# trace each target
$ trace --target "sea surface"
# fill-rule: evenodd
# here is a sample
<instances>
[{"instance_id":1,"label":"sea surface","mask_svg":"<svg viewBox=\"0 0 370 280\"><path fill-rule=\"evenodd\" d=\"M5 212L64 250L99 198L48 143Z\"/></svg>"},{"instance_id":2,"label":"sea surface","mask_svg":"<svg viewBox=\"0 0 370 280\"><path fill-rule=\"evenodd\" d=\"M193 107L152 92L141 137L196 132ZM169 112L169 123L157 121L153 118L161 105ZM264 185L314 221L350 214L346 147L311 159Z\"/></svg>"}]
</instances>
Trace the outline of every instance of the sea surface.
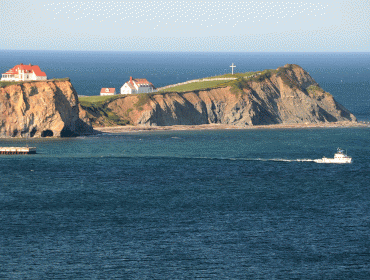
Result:
<instances>
[{"instance_id":1,"label":"sea surface","mask_svg":"<svg viewBox=\"0 0 370 280\"><path fill-rule=\"evenodd\" d=\"M38 155L0 156L0 279L331 279L370 279L370 128L313 128L309 129L284 129L131 132L64 139L0 139L0 146L37 146ZM338 147L344 148L353 159L353 164L320 164L312 160L332 156Z\"/></svg>"},{"instance_id":2,"label":"sea surface","mask_svg":"<svg viewBox=\"0 0 370 280\"><path fill-rule=\"evenodd\" d=\"M280 129L134 132L59 139L0 139L0 146L36 146L39 154L23 156L0 156L0 279L327 279L370 279L370 128L313 128L309 129ZM20 51L0 50L0 69L2 73L20 63L38 64L49 78L69 77L79 95L98 95L101 87L114 87L118 90L130 77L147 79L157 87L230 72L230 64L234 63L238 72L272 69L290 63L298 64L308 71L313 78L361 121L370 121L370 53L183 53ZM324 157L332 157L338 147L344 148L353 159L353 164L321 164L313 161Z\"/></svg>"},{"instance_id":3,"label":"sea surface","mask_svg":"<svg viewBox=\"0 0 370 280\"><path fill-rule=\"evenodd\" d=\"M157 87L183 82L189 80L223 74L232 72L230 66L233 62L236 66L235 72L259 71L266 69L275 69L286 64L297 64L304 68L324 89L332 94L336 100L347 108L361 121L370 121L370 53L252 53L184 52L107 52L97 51L93 52L83 51L24 51L0 50L0 73L5 72L19 63L39 65L42 70L46 72L48 78L60 78L69 77L79 95L99 95L101 87L115 87L118 93L120 88L131 76L135 78L146 78Z\"/></svg>"}]
</instances>

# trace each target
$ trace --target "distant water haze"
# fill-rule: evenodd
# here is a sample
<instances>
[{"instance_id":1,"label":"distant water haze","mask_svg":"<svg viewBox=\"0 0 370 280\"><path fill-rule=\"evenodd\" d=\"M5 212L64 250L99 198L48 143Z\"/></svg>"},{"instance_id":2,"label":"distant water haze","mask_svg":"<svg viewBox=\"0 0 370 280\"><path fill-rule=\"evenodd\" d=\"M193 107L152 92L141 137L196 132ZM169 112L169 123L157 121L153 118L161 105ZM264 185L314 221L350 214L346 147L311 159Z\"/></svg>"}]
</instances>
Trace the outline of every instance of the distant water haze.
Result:
<instances>
[{"instance_id":1,"label":"distant water haze","mask_svg":"<svg viewBox=\"0 0 370 280\"><path fill-rule=\"evenodd\" d=\"M286 64L297 64L304 68L320 85L323 89L331 93L336 100L352 112L360 120L370 120L370 53L234 53L198 52L112 52L56 51L19 51L1 50L0 55L0 70L2 74L19 63L39 65L49 78L56 78L69 77L79 95L99 95L101 87L114 87L117 91L131 76L135 78L146 78L157 87L161 87L194 79L213 76L232 72L229 65L236 64L235 72L257 71L267 69L275 69Z\"/></svg>"}]
</instances>

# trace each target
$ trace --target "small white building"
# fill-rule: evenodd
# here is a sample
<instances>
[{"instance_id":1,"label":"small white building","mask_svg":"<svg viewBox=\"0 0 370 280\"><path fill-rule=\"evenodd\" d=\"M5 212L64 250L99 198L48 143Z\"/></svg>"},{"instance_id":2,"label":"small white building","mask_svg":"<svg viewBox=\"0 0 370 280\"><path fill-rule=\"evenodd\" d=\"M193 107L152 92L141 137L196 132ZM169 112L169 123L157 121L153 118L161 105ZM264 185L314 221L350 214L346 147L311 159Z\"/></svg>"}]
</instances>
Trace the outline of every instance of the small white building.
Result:
<instances>
[{"instance_id":1,"label":"small white building","mask_svg":"<svg viewBox=\"0 0 370 280\"><path fill-rule=\"evenodd\" d=\"M4 73L2 75L1 81L30 81L43 80L47 80L47 77L44 71L43 73L39 67L40 66L28 64L30 65L25 65L21 64L15 66L11 69Z\"/></svg>"},{"instance_id":2,"label":"small white building","mask_svg":"<svg viewBox=\"0 0 370 280\"><path fill-rule=\"evenodd\" d=\"M130 76L130 81L127 82L121 87L120 92L122 94L127 94L144 93L148 93L155 92L158 90L153 86L154 85L145 79L134 79L131 77Z\"/></svg>"},{"instance_id":3,"label":"small white building","mask_svg":"<svg viewBox=\"0 0 370 280\"><path fill-rule=\"evenodd\" d=\"M118 94L116 92L116 89L114 88L102 88L100 92L100 96L105 96L114 95Z\"/></svg>"}]
</instances>

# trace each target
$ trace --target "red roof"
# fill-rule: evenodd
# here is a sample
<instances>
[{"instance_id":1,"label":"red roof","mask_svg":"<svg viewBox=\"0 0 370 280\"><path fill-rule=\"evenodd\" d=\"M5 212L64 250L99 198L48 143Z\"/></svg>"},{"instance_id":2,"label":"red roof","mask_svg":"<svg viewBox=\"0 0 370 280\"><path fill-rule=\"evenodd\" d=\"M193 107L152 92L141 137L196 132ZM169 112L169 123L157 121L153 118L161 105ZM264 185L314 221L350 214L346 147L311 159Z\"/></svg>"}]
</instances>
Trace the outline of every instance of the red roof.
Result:
<instances>
[{"instance_id":1,"label":"red roof","mask_svg":"<svg viewBox=\"0 0 370 280\"><path fill-rule=\"evenodd\" d=\"M114 93L116 89L114 88L102 88L100 93Z\"/></svg>"},{"instance_id":2,"label":"red roof","mask_svg":"<svg viewBox=\"0 0 370 280\"><path fill-rule=\"evenodd\" d=\"M131 86L135 86L134 85L133 81L134 82L138 85L144 85L142 84L152 86L154 88L153 84L151 83L146 79L133 79L127 82L127 84L132 88Z\"/></svg>"},{"instance_id":3,"label":"red roof","mask_svg":"<svg viewBox=\"0 0 370 280\"><path fill-rule=\"evenodd\" d=\"M30 73L34 72L36 76L46 76L46 73L41 71L41 70L38 65L34 65L28 64L30 65L23 65L22 63L20 64L15 66L11 69L4 73L3 74L17 75L19 70L24 70L25 73Z\"/></svg>"},{"instance_id":4,"label":"red roof","mask_svg":"<svg viewBox=\"0 0 370 280\"><path fill-rule=\"evenodd\" d=\"M136 82L136 84L146 84L151 85L151 83L145 79L134 79L132 80Z\"/></svg>"}]
</instances>

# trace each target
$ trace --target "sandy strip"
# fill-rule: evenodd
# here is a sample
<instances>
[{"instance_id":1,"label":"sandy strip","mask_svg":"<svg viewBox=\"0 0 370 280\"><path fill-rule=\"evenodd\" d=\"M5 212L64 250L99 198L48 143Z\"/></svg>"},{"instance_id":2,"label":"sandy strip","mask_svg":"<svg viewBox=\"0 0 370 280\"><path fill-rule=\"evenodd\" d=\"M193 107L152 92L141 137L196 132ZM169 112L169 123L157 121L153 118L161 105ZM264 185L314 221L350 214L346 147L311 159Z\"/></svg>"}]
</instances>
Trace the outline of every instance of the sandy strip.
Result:
<instances>
[{"instance_id":1,"label":"sandy strip","mask_svg":"<svg viewBox=\"0 0 370 280\"><path fill-rule=\"evenodd\" d=\"M223 130L236 129L240 130L251 129L290 129L313 128L318 128L359 127L370 127L370 123L357 122L337 122L335 123L306 124L278 124L268 125L246 126L240 126L221 124L214 124L192 125L184 125L162 126L147 126L143 125L133 126L124 126L102 127L94 127L95 130L104 133L120 133L127 132L150 131L170 131L193 130Z\"/></svg>"}]
</instances>

